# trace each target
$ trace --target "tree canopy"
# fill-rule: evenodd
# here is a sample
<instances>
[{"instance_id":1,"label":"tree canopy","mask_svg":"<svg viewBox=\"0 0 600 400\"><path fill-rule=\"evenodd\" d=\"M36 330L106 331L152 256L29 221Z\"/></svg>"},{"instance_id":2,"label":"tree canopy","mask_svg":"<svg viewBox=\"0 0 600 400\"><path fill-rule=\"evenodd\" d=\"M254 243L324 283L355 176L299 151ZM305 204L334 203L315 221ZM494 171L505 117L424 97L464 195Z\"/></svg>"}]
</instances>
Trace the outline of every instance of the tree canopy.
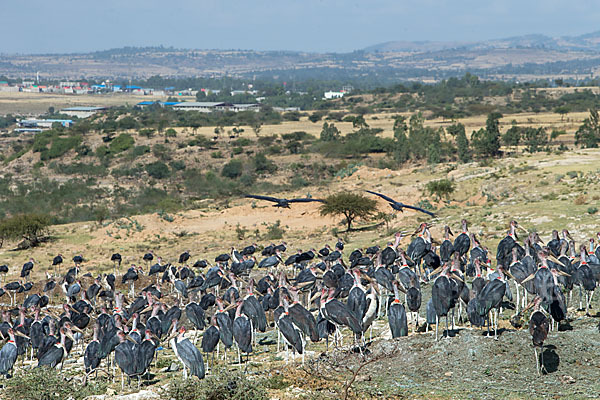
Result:
<instances>
[{"instance_id":1,"label":"tree canopy","mask_svg":"<svg viewBox=\"0 0 600 400\"><path fill-rule=\"evenodd\" d=\"M21 239L25 239L32 248L41 242L42 237L47 234L51 220L49 215L43 214L20 214L0 220L0 248L5 239L12 239L16 240Z\"/></svg>"},{"instance_id":2,"label":"tree canopy","mask_svg":"<svg viewBox=\"0 0 600 400\"><path fill-rule=\"evenodd\" d=\"M341 192L329 196L325 199L325 203L320 208L321 215L343 215L344 219L342 223L346 224L348 232L352 229L352 222L358 218L366 220L370 219L377 210L377 204L376 200L367 197L361 194L346 192Z\"/></svg>"}]
</instances>

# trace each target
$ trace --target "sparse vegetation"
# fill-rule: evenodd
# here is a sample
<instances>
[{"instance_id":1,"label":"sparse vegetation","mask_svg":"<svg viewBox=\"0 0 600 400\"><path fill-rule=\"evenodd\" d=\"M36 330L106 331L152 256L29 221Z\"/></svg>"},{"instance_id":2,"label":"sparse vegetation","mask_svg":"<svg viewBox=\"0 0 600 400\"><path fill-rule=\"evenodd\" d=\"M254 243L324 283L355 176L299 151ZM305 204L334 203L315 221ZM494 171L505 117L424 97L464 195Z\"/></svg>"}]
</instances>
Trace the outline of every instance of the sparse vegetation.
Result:
<instances>
[{"instance_id":1,"label":"sparse vegetation","mask_svg":"<svg viewBox=\"0 0 600 400\"><path fill-rule=\"evenodd\" d=\"M13 379L7 380L5 384L4 395L11 399L46 400L59 400L68 399L79 400L92 395L105 393L106 384L96 381L89 382L87 385L75 384L64 375L51 368L35 368L26 370L22 369L17 372Z\"/></svg>"},{"instance_id":2,"label":"sparse vegetation","mask_svg":"<svg viewBox=\"0 0 600 400\"><path fill-rule=\"evenodd\" d=\"M240 371L230 371L222 369L216 369L204 379L199 382L196 378L185 380L180 378L172 380L164 397L165 400L194 400L198 399L215 400L265 400L268 398L266 389L263 385L263 379L258 379L250 380L248 376Z\"/></svg>"}]
</instances>

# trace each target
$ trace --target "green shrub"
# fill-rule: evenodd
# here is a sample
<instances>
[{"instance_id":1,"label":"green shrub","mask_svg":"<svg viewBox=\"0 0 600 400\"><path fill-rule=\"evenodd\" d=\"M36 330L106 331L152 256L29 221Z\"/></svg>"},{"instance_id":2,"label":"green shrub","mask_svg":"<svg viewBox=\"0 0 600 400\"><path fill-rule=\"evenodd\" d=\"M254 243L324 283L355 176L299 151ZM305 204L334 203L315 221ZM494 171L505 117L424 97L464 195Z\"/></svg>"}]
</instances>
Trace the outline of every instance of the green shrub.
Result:
<instances>
[{"instance_id":1,"label":"green shrub","mask_svg":"<svg viewBox=\"0 0 600 400\"><path fill-rule=\"evenodd\" d=\"M260 153L252 158L252 163L255 172L259 174L270 173L274 173L278 169L274 162L270 160L266 157L264 153Z\"/></svg>"},{"instance_id":2,"label":"green shrub","mask_svg":"<svg viewBox=\"0 0 600 400\"><path fill-rule=\"evenodd\" d=\"M276 240L281 239L284 237L286 230L282 225L281 227L281 222L282 221L278 220L276 222L271 224L267 224L267 230L263 238L265 240Z\"/></svg>"},{"instance_id":3,"label":"green shrub","mask_svg":"<svg viewBox=\"0 0 600 400\"><path fill-rule=\"evenodd\" d=\"M133 146L135 142L133 137L130 134L124 133L118 136L111 141L109 147L110 153L115 154L125 151L129 149Z\"/></svg>"},{"instance_id":4,"label":"green shrub","mask_svg":"<svg viewBox=\"0 0 600 400\"><path fill-rule=\"evenodd\" d=\"M33 368L35 369L19 370L12 379L6 380L3 397L14 399L43 400L57 400L68 399L79 400L92 395L105 393L106 388L106 384L93 380L86 385L76 384L66 380L64 376L55 369L47 368Z\"/></svg>"},{"instance_id":5,"label":"green shrub","mask_svg":"<svg viewBox=\"0 0 600 400\"><path fill-rule=\"evenodd\" d=\"M247 375L239 371L228 371L224 369L218 370L213 370L211 375L207 375L203 380L199 381L195 378L186 380L179 378L174 380L169 384L169 388L164 395L164 399L185 400L194 400L198 399L215 400L265 400L269 397L261 379L250 380Z\"/></svg>"},{"instance_id":6,"label":"green shrub","mask_svg":"<svg viewBox=\"0 0 600 400\"><path fill-rule=\"evenodd\" d=\"M244 147L252 144L253 143L252 140L251 140L247 138L239 138L232 142L233 145L239 147Z\"/></svg>"},{"instance_id":7,"label":"green shrub","mask_svg":"<svg viewBox=\"0 0 600 400\"><path fill-rule=\"evenodd\" d=\"M448 198L448 196L454 192L455 188L454 182L448 179L437 180L428 182L426 186L427 191L432 195L434 195L439 198L443 197Z\"/></svg>"},{"instance_id":8,"label":"green shrub","mask_svg":"<svg viewBox=\"0 0 600 400\"><path fill-rule=\"evenodd\" d=\"M49 215L36 213L30 214L21 214L6 218L0 221L0 247L4 239L24 239L28 241L31 246L35 246L40 243L42 237L48 233L48 228L50 225L51 220Z\"/></svg>"},{"instance_id":9,"label":"green shrub","mask_svg":"<svg viewBox=\"0 0 600 400\"><path fill-rule=\"evenodd\" d=\"M110 155L110 151L108 147L104 145L101 145L97 147L95 153L98 158L103 158L109 155Z\"/></svg>"},{"instance_id":10,"label":"green shrub","mask_svg":"<svg viewBox=\"0 0 600 400\"><path fill-rule=\"evenodd\" d=\"M140 135L145 137L150 138L154 135L154 129L148 128L143 128L145 129L141 129L139 132Z\"/></svg>"},{"instance_id":11,"label":"green shrub","mask_svg":"<svg viewBox=\"0 0 600 400\"><path fill-rule=\"evenodd\" d=\"M592 206L587 209L587 213L591 215L596 214L598 212L598 208Z\"/></svg>"},{"instance_id":12,"label":"green shrub","mask_svg":"<svg viewBox=\"0 0 600 400\"><path fill-rule=\"evenodd\" d=\"M180 160L178 160L170 163L170 167L171 167L173 171L180 171L185 169L186 167L185 162Z\"/></svg>"},{"instance_id":13,"label":"green shrub","mask_svg":"<svg viewBox=\"0 0 600 400\"><path fill-rule=\"evenodd\" d=\"M145 167L147 173L152 177L156 179L162 179L166 178L170 176L170 172L168 166L160 161L158 161L153 163L147 164Z\"/></svg>"},{"instance_id":14,"label":"green shrub","mask_svg":"<svg viewBox=\"0 0 600 400\"><path fill-rule=\"evenodd\" d=\"M151 151L149 146L143 145L139 146L137 146L132 149L132 156L135 158L143 155L150 152Z\"/></svg>"},{"instance_id":15,"label":"green shrub","mask_svg":"<svg viewBox=\"0 0 600 400\"><path fill-rule=\"evenodd\" d=\"M176 137L177 135L177 133L174 128L170 128L165 131L165 137Z\"/></svg>"},{"instance_id":16,"label":"green shrub","mask_svg":"<svg viewBox=\"0 0 600 400\"><path fill-rule=\"evenodd\" d=\"M163 161L166 161L171 160L172 157L170 153L170 149L166 146L163 144L155 144L152 148L152 152L154 156Z\"/></svg>"},{"instance_id":17,"label":"green shrub","mask_svg":"<svg viewBox=\"0 0 600 400\"><path fill-rule=\"evenodd\" d=\"M57 138L53 141L46 158L44 157L44 153L42 153L42 159L50 159L56 158L60 157L66 153L70 150L73 149L79 145L82 139L82 138L78 136L62 138Z\"/></svg>"},{"instance_id":18,"label":"green shrub","mask_svg":"<svg viewBox=\"0 0 600 400\"><path fill-rule=\"evenodd\" d=\"M79 175L77 174L92 176L106 176L106 167L99 165L80 163L66 164L62 164L53 162L48 166L58 173L69 175Z\"/></svg>"},{"instance_id":19,"label":"green shrub","mask_svg":"<svg viewBox=\"0 0 600 400\"><path fill-rule=\"evenodd\" d=\"M222 176L233 179L237 178L241 176L243 172L243 162L238 159L234 159L229 162L223 166L221 173Z\"/></svg>"},{"instance_id":20,"label":"green shrub","mask_svg":"<svg viewBox=\"0 0 600 400\"><path fill-rule=\"evenodd\" d=\"M305 131L298 131L294 132L285 134L282 134L282 139L290 141L302 141L312 137L312 136L308 135Z\"/></svg>"},{"instance_id":21,"label":"green shrub","mask_svg":"<svg viewBox=\"0 0 600 400\"><path fill-rule=\"evenodd\" d=\"M245 150L241 147L233 147L232 150L232 154L234 155L238 155L243 153L244 151Z\"/></svg>"}]
</instances>

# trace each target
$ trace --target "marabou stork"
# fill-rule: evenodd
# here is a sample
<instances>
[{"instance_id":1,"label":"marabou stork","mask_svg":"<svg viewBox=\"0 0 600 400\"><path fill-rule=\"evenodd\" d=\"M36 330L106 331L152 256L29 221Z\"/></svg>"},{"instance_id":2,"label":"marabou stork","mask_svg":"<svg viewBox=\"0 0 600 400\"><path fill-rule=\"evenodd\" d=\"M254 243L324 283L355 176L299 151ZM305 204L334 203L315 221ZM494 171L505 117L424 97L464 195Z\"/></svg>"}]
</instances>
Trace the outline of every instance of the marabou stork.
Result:
<instances>
[{"instance_id":1,"label":"marabou stork","mask_svg":"<svg viewBox=\"0 0 600 400\"><path fill-rule=\"evenodd\" d=\"M272 196L250 195L245 195L246 198L251 198L259 200L264 200L274 202L274 207L287 208L289 209L291 203L319 202L324 203L325 201L321 199L309 198L290 199L271 197Z\"/></svg>"},{"instance_id":2,"label":"marabou stork","mask_svg":"<svg viewBox=\"0 0 600 400\"><path fill-rule=\"evenodd\" d=\"M174 333L171 337L170 344L176 356L182 364L183 368L183 375L186 380L188 376L187 369L189 369L191 375L197 376L199 379L203 379L205 375L205 368L201 352L185 337L186 328L182 326L179 330L175 330L176 326L174 326Z\"/></svg>"},{"instance_id":3,"label":"marabou stork","mask_svg":"<svg viewBox=\"0 0 600 400\"><path fill-rule=\"evenodd\" d=\"M373 194L387 201L392 209L397 210L395 211L403 212L403 209L406 208L418 211L427 214L432 217L435 217L435 214L422 208L408 205L397 201L385 195L372 191L366 190L366 192Z\"/></svg>"}]
</instances>

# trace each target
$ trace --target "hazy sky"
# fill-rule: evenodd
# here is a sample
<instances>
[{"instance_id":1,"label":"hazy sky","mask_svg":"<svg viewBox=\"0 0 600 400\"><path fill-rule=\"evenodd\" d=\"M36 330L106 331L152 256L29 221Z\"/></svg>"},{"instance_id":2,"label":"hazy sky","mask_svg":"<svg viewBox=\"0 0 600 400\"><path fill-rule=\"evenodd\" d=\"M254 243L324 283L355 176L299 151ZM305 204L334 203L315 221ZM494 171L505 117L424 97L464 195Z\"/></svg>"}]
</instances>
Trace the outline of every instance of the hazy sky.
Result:
<instances>
[{"instance_id":1,"label":"hazy sky","mask_svg":"<svg viewBox=\"0 0 600 400\"><path fill-rule=\"evenodd\" d=\"M79 52L127 46L143 46L160 45L184 48L330 51L344 52L391 40L451 40L470 41L506 37L531 33L539 33L555 36L583 34L600 29L600 10L597 0L493 0L375 0L353 1L329 0L107 0L2 0L0 4L0 52L9 53Z\"/></svg>"}]
</instances>

